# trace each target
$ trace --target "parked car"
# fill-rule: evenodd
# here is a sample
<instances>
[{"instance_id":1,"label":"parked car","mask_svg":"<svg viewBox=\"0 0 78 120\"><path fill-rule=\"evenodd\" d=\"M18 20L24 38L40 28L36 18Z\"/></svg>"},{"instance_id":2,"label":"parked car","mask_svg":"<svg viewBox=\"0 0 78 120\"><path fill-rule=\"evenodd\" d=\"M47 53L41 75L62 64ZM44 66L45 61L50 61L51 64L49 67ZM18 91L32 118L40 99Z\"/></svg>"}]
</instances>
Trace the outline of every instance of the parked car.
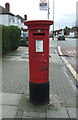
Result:
<instances>
[{"instance_id":1,"label":"parked car","mask_svg":"<svg viewBox=\"0 0 78 120\"><path fill-rule=\"evenodd\" d=\"M51 34L48 36L51 38L54 36Z\"/></svg>"},{"instance_id":2,"label":"parked car","mask_svg":"<svg viewBox=\"0 0 78 120\"><path fill-rule=\"evenodd\" d=\"M24 46L28 47L28 32L23 32L25 33L21 33L21 39L20 46Z\"/></svg>"},{"instance_id":3,"label":"parked car","mask_svg":"<svg viewBox=\"0 0 78 120\"><path fill-rule=\"evenodd\" d=\"M60 40L65 40L65 39L64 35L60 34L62 35L58 35L57 39Z\"/></svg>"},{"instance_id":4,"label":"parked car","mask_svg":"<svg viewBox=\"0 0 78 120\"><path fill-rule=\"evenodd\" d=\"M28 42L28 32L24 32L26 33L23 33L24 39L25 37Z\"/></svg>"},{"instance_id":5,"label":"parked car","mask_svg":"<svg viewBox=\"0 0 78 120\"><path fill-rule=\"evenodd\" d=\"M21 33L21 40L22 40L26 39L28 42L28 32L23 32L25 33Z\"/></svg>"},{"instance_id":6,"label":"parked car","mask_svg":"<svg viewBox=\"0 0 78 120\"><path fill-rule=\"evenodd\" d=\"M21 41L23 38L23 33L21 33Z\"/></svg>"}]
</instances>

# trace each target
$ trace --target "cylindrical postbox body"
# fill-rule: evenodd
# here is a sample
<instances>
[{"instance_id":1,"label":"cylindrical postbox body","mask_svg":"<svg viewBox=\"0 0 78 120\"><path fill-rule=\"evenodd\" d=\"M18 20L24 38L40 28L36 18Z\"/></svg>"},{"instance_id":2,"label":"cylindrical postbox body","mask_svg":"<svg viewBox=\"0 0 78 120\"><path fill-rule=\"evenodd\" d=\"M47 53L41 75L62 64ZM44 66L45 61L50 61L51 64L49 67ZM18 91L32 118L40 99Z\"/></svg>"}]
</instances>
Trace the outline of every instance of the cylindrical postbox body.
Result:
<instances>
[{"instance_id":1,"label":"cylindrical postbox body","mask_svg":"<svg viewBox=\"0 0 78 120\"><path fill-rule=\"evenodd\" d=\"M49 20L33 20L31 21L25 21L24 24L28 26L28 30L29 34L28 38L29 42L29 78L30 76L29 85L29 92L30 100L32 103L36 103L41 104L50 102L49 101L49 27L52 23L53 25L53 21Z\"/></svg>"}]
</instances>

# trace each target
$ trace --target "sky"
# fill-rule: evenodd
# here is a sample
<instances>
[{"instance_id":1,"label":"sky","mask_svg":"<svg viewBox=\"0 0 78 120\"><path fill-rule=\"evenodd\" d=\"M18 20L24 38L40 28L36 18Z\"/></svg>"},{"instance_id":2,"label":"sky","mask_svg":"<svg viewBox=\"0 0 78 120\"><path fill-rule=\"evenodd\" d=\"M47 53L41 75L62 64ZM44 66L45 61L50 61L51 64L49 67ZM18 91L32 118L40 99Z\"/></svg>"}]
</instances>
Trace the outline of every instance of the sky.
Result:
<instances>
[{"instance_id":1,"label":"sky","mask_svg":"<svg viewBox=\"0 0 78 120\"><path fill-rule=\"evenodd\" d=\"M76 20L76 3L78 0L54 0L54 27L55 31L57 29L62 29L66 27L66 26L71 27L75 26ZM24 18L25 13L27 15L27 19L29 20L36 19L47 19L48 17L48 12L46 11L41 11L39 8L39 6L40 0L0 0L0 5L4 7L5 7L5 3L8 2L10 3L10 12L14 14L15 15L19 15ZM50 10L49 19L52 20L53 20L53 0L49 0L49 6Z\"/></svg>"}]
</instances>

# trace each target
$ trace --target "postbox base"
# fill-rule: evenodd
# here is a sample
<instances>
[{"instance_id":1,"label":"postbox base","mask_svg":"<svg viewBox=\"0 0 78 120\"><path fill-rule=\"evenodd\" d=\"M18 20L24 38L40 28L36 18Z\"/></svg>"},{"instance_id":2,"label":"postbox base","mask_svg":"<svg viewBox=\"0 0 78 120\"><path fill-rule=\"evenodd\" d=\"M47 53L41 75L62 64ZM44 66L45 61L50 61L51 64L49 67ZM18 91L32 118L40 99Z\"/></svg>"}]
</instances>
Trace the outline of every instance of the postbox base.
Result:
<instances>
[{"instance_id":1,"label":"postbox base","mask_svg":"<svg viewBox=\"0 0 78 120\"><path fill-rule=\"evenodd\" d=\"M48 104L49 102L49 82L45 83L38 84L34 83L31 83L30 81L29 86L29 90L30 102L34 104Z\"/></svg>"}]
</instances>

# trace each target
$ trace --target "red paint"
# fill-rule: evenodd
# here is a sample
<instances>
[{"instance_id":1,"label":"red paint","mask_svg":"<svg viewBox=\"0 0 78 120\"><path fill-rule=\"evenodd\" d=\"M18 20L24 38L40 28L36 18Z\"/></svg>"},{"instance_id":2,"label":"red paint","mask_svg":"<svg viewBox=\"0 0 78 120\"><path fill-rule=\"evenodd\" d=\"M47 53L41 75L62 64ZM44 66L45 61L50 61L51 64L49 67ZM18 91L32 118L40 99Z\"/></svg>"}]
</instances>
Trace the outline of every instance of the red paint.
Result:
<instances>
[{"instance_id":1,"label":"red paint","mask_svg":"<svg viewBox=\"0 0 78 120\"><path fill-rule=\"evenodd\" d=\"M29 30L29 39L28 37L29 43L29 70L30 78L30 82L35 83L45 83L49 81L49 27L52 23L53 25L53 21L47 20L33 20L31 21L25 21L24 24L28 26ZM43 44L43 52L36 52L36 40L40 40L44 42L42 42Z\"/></svg>"}]
</instances>

